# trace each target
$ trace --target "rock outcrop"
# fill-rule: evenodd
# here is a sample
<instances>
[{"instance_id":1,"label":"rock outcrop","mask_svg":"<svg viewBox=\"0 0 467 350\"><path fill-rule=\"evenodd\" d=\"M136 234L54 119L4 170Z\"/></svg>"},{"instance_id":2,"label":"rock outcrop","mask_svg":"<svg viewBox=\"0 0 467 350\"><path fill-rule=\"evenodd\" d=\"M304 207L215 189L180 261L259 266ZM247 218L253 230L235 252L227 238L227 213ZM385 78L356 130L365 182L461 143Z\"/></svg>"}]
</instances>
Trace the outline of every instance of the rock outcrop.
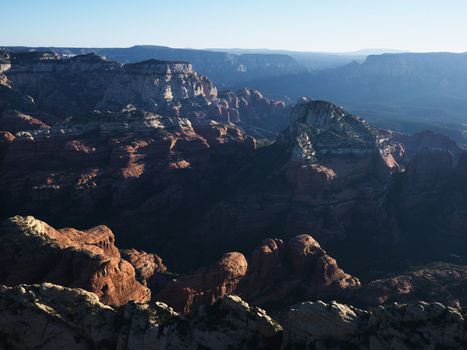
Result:
<instances>
[{"instance_id":1,"label":"rock outcrop","mask_svg":"<svg viewBox=\"0 0 467 350\"><path fill-rule=\"evenodd\" d=\"M387 143L389 152L398 163L404 165L419 153L430 151L446 151L450 153L455 161L457 162L463 150L452 140L446 136L429 130L418 132L412 135L403 134L401 133L388 130L379 130L380 143Z\"/></svg>"},{"instance_id":2,"label":"rock outcrop","mask_svg":"<svg viewBox=\"0 0 467 350\"><path fill-rule=\"evenodd\" d=\"M226 115L230 122L240 125L245 129L247 133L254 137L262 138L267 137L275 137L277 132L284 130L288 125L290 121L289 119L290 107L285 105L284 101L279 101L266 98L259 91L249 88L245 88L235 92L229 91L223 91L219 93L219 98L225 103L218 108L220 115Z\"/></svg>"},{"instance_id":3,"label":"rock outcrop","mask_svg":"<svg viewBox=\"0 0 467 350\"><path fill-rule=\"evenodd\" d=\"M152 300L164 302L182 314L191 314L227 295L235 293L253 304L283 310L289 305L306 300L339 298L344 301L360 283L358 279L345 273L337 265L336 261L328 255L310 235L300 235L290 240L286 246L280 239L268 239L252 254L249 265L243 254L236 252L226 253L216 262L205 268L200 268L190 273L177 275L169 272L158 255L127 248L120 253L116 246L113 233L105 226L100 226L84 231L68 228L56 230L44 222L31 217L16 216L5 221L0 227L0 282L9 286L47 282L84 289L93 292L106 304L120 306L131 300L142 302L150 301L152 290Z\"/></svg>"},{"instance_id":4,"label":"rock outcrop","mask_svg":"<svg viewBox=\"0 0 467 350\"><path fill-rule=\"evenodd\" d=\"M44 349L66 348L71 349L139 349L146 348L169 349L197 349L201 348L220 349L371 349L463 349L467 344L467 332L464 325L466 314L459 306L436 303L419 302L408 304L394 304L366 310L335 302L327 304L321 301L300 303L289 311L283 334L281 326L267 315L263 310L249 305L236 296L230 295L188 317L182 317L163 303L146 304L131 302L118 308L108 306L101 303L95 294L79 289L66 288L48 283L38 285L21 285L14 287L0 286L0 346L10 349L39 348Z\"/></svg>"},{"instance_id":5,"label":"rock outcrop","mask_svg":"<svg viewBox=\"0 0 467 350\"><path fill-rule=\"evenodd\" d=\"M139 251L131 248L132 249L126 249L121 251L122 258L126 260L131 263L135 270L137 280L141 283L148 286L151 289L157 288L157 283L156 279L157 274L167 272L167 267L163 263L162 258L156 254L151 254L143 251Z\"/></svg>"},{"instance_id":6,"label":"rock outcrop","mask_svg":"<svg viewBox=\"0 0 467 350\"><path fill-rule=\"evenodd\" d=\"M248 272L241 282L236 292L251 303L257 305L282 308L300 301L309 300L338 298L342 300L348 297L352 290L360 286L360 281L356 278L347 274L339 268L335 260L327 254L311 236L303 234L291 239L286 245L281 239L266 239L261 246L253 252L249 262Z\"/></svg>"},{"instance_id":7,"label":"rock outcrop","mask_svg":"<svg viewBox=\"0 0 467 350\"><path fill-rule=\"evenodd\" d=\"M464 325L466 314L464 310L439 303L429 303L421 302L410 304L395 304L366 311L334 302L328 304L321 302L306 302L298 305L290 310L284 333L282 349L341 349L345 348L360 349L436 349L440 348L457 349L463 349L467 344L467 333Z\"/></svg>"},{"instance_id":8,"label":"rock outcrop","mask_svg":"<svg viewBox=\"0 0 467 350\"><path fill-rule=\"evenodd\" d=\"M198 310L200 306L213 304L218 298L231 293L237 294L250 303L276 311L280 313L290 305L301 301L322 299L329 300L336 298L343 300L350 299L354 290L360 286L360 281L339 268L335 260L327 254L311 236L303 234L292 239L286 245L279 239L266 239L261 246L253 252L248 262L241 253L235 252L224 254L220 260L205 268L201 268L191 273L172 276L164 276L154 272L147 280L160 280L153 285L153 299L165 302L179 312L185 314Z\"/></svg>"},{"instance_id":9,"label":"rock outcrop","mask_svg":"<svg viewBox=\"0 0 467 350\"><path fill-rule=\"evenodd\" d=\"M192 273L180 276L170 280L164 288L153 295L154 299L162 301L168 304L177 311L186 314L190 313L203 305L211 305L220 297L234 292L239 282L245 275L247 271L247 262L245 258L241 253L232 252L226 254L217 262L206 268L200 268Z\"/></svg>"},{"instance_id":10,"label":"rock outcrop","mask_svg":"<svg viewBox=\"0 0 467 350\"><path fill-rule=\"evenodd\" d=\"M0 121L0 130L7 130L10 132L14 133L25 130L46 129L50 127L42 121L29 115L28 115L16 110L5 110L2 117Z\"/></svg>"},{"instance_id":11,"label":"rock outcrop","mask_svg":"<svg viewBox=\"0 0 467 350\"><path fill-rule=\"evenodd\" d=\"M436 302L451 303L458 300L464 306L467 302L467 296L464 294L467 287L467 269L464 265L459 265L440 263L434 263L427 266L399 275L382 279L375 280L365 285L356 292L356 300L359 304L372 306L396 302L406 303L421 300L429 302Z\"/></svg>"},{"instance_id":12,"label":"rock outcrop","mask_svg":"<svg viewBox=\"0 0 467 350\"><path fill-rule=\"evenodd\" d=\"M107 108L118 110L125 106L129 103L133 104L136 108L149 111L155 111L171 107L174 102L173 108L176 113L177 103L187 99L204 98L207 100L217 97L217 90L213 83L203 76L199 75L193 71L191 65L186 62L176 62L152 60L124 65L121 70L107 86L102 100L98 105L98 109Z\"/></svg>"},{"instance_id":13,"label":"rock outcrop","mask_svg":"<svg viewBox=\"0 0 467 350\"><path fill-rule=\"evenodd\" d=\"M385 197L391 174L398 171L397 164L390 154L385 154L383 146L379 144L377 131L360 118L329 102L303 99L292 110L290 127L282 133L274 144L258 150L254 161L241 173L243 177L235 196L218 203L208 211L202 237L211 237L207 244L214 244L212 238L221 226L224 234L216 245L228 243L236 249L247 249L239 244L240 240L252 242L252 236L256 240L255 244L259 244L268 232L280 232L279 238L287 239L303 232L312 232L320 243L335 242L340 260L345 256L349 245L359 247L361 256L376 254L375 246L392 245L397 242L397 225L384 206ZM356 261L352 256L344 262L352 266Z\"/></svg>"},{"instance_id":14,"label":"rock outcrop","mask_svg":"<svg viewBox=\"0 0 467 350\"><path fill-rule=\"evenodd\" d=\"M12 286L24 283L36 283L49 282L71 287L82 288L95 293L103 303L120 306L131 300L142 301L148 301L151 295L150 290L136 281L134 269L130 263L122 259L120 254L114 243L115 239L113 233L105 226L99 226L85 231L81 231L70 228L56 230L47 224L30 216L26 217L16 216L5 221L0 227L0 244L1 248L0 263L0 283Z\"/></svg>"},{"instance_id":15,"label":"rock outcrop","mask_svg":"<svg viewBox=\"0 0 467 350\"><path fill-rule=\"evenodd\" d=\"M23 285L12 287L0 286L0 346L10 349L38 348L45 349L134 349L198 349L202 348L223 349L278 349L280 345L281 327L262 310L248 305L236 296L227 296L199 314L187 319L181 317L164 303L144 304L131 302L119 308L113 308L100 303L96 295L81 289L70 289L46 283L41 285Z\"/></svg>"}]
</instances>

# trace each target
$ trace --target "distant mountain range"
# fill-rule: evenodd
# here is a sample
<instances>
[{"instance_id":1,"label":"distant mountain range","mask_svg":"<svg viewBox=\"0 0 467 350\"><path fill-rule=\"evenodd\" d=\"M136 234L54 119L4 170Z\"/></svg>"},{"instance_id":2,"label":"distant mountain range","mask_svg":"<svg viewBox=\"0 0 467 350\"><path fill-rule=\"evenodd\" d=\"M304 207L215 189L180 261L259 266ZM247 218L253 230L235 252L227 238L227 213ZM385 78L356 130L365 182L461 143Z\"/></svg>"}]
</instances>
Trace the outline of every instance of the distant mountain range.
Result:
<instances>
[{"instance_id":1,"label":"distant mountain range","mask_svg":"<svg viewBox=\"0 0 467 350\"><path fill-rule=\"evenodd\" d=\"M182 60L191 63L196 71L207 76L222 87L243 84L247 81L292 74L306 73L306 68L289 55L283 54L258 54L254 53L242 54L237 54L204 50L171 48L163 46L147 46L135 46L127 48L81 48L49 47L9 47L4 49L15 52L22 51L52 51L63 57L94 53L122 63L134 63L150 59L171 60Z\"/></svg>"},{"instance_id":2,"label":"distant mountain range","mask_svg":"<svg viewBox=\"0 0 467 350\"><path fill-rule=\"evenodd\" d=\"M123 48L95 48L13 47L3 48L12 51L52 51L64 57L90 53L95 53L122 63L131 63L150 59L181 60L191 62L194 70L209 77L219 88L239 89L249 87L260 90L268 97L283 100L292 104L300 96L308 96L337 102L350 110L363 116L381 127L395 129L405 132L414 132L429 128L448 134L462 144L467 144L465 137L467 120L467 53L406 53L388 49L368 49L352 52L336 53L302 52L282 50L252 49L213 49L207 50L179 49L162 46L147 46Z\"/></svg>"},{"instance_id":3,"label":"distant mountain range","mask_svg":"<svg viewBox=\"0 0 467 350\"><path fill-rule=\"evenodd\" d=\"M267 95L285 98L292 101L301 96L310 96L314 98L334 101L380 125L378 126L393 128L408 132L429 128L443 131L463 143L465 124L467 120L467 53L401 53L397 54L369 55L363 62L353 62L343 66L316 72L269 78L250 82L250 86L261 90Z\"/></svg>"},{"instance_id":4,"label":"distant mountain range","mask_svg":"<svg viewBox=\"0 0 467 350\"><path fill-rule=\"evenodd\" d=\"M284 54L293 57L296 61L304 66L311 72L325 69L334 68L348 64L354 61L362 63L365 60L367 56L388 53L402 53L405 51L390 49L365 49L349 52L337 52L303 51L281 50L259 49L249 49L233 48L231 49L209 49L209 50L221 52L226 52L236 54Z\"/></svg>"}]
</instances>

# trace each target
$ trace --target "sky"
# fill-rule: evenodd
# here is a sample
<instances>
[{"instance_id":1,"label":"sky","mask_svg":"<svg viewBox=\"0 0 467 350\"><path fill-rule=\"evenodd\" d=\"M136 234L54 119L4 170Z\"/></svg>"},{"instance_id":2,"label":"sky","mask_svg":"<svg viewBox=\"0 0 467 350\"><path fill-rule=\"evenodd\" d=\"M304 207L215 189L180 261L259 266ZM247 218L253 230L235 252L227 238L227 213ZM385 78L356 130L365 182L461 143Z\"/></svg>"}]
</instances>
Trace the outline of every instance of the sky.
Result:
<instances>
[{"instance_id":1,"label":"sky","mask_svg":"<svg viewBox=\"0 0 467 350\"><path fill-rule=\"evenodd\" d=\"M133 45L144 44L197 48L261 48L329 52L345 52L371 48L386 48L417 52L436 51L467 52L467 0L238 0L42 0L0 0L2 19L0 23L0 45L91 47L128 47Z\"/></svg>"}]
</instances>

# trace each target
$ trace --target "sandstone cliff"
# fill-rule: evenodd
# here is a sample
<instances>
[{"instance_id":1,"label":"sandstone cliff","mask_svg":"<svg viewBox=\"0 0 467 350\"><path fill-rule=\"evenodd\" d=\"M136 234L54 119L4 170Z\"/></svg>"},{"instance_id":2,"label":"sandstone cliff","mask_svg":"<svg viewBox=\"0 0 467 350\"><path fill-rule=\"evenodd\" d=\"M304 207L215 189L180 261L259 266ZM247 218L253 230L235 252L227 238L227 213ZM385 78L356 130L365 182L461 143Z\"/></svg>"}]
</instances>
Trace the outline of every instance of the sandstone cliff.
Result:
<instances>
[{"instance_id":1,"label":"sandstone cliff","mask_svg":"<svg viewBox=\"0 0 467 350\"><path fill-rule=\"evenodd\" d=\"M136 281L134 269L130 263L122 259L118 250L114 245L115 239L113 234L106 226L100 226L84 231L80 231L70 228L56 230L45 223L30 216L26 217L16 216L5 221L0 227L0 243L2 252L0 258L0 283L12 286L23 283L33 283L50 282L72 287L82 288L94 292L102 302L112 305L123 305L130 300L145 301L150 300L150 290Z\"/></svg>"},{"instance_id":2,"label":"sandstone cliff","mask_svg":"<svg viewBox=\"0 0 467 350\"><path fill-rule=\"evenodd\" d=\"M164 61L152 59L140 62L122 65L91 53L70 58L62 59L50 52L20 52L9 55L3 59L0 84L0 112L7 108L18 110L24 114L35 112L31 117L39 121L29 121L16 117L16 122L0 119L0 126L3 130L12 131L35 129L40 121L49 126L58 120L70 116L83 115L97 109L103 111L111 110L117 112L123 109L135 109L166 114L172 116L183 116L193 120L213 120L240 124L262 137L272 137L287 126L287 115L284 103L264 98L259 92L247 89L237 92L225 92L220 96L216 87L208 78L193 71L191 63L179 61ZM21 102L22 98L30 103Z\"/></svg>"},{"instance_id":3,"label":"sandstone cliff","mask_svg":"<svg viewBox=\"0 0 467 350\"><path fill-rule=\"evenodd\" d=\"M322 299L329 300L336 298L340 300L351 300L354 290L361 286L359 279L344 272L333 258L329 256L311 236L305 234L292 238L286 245L281 239L269 239L264 241L262 245L253 252L247 262L243 254L236 252L226 253L216 262L205 268L200 268L190 273L172 276L161 273L156 271L146 277L148 284L152 281L153 299L165 302L180 313L188 314L200 308L200 306L213 304L218 298L228 294L234 293L251 303L279 313L291 305L301 301Z\"/></svg>"},{"instance_id":4,"label":"sandstone cliff","mask_svg":"<svg viewBox=\"0 0 467 350\"><path fill-rule=\"evenodd\" d=\"M331 299L336 298L343 300L348 299L354 289L360 286L359 280L340 269L335 260L327 254L313 237L303 234L291 239L287 244L278 239L269 239L264 241L262 245L253 252L250 258L246 276L241 280L236 292L245 299L254 304L270 308L284 309L286 305L291 305L300 301L318 299Z\"/></svg>"}]
</instances>

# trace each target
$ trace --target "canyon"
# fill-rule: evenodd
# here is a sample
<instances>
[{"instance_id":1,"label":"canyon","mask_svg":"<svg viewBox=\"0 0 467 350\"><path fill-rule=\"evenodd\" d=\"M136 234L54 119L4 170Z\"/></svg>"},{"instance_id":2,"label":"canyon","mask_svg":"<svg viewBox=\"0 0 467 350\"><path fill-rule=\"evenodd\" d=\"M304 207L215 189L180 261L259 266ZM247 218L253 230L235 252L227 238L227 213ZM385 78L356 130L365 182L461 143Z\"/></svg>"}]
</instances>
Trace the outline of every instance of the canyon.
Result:
<instances>
[{"instance_id":1,"label":"canyon","mask_svg":"<svg viewBox=\"0 0 467 350\"><path fill-rule=\"evenodd\" d=\"M152 59L124 64L90 53L67 58L55 52L29 52L1 51L0 56L0 266L0 346L8 348L132 349L150 347L173 349L238 349L261 348L270 349L411 348L415 346L462 348L467 340L464 324L467 200L467 153L450 138L431 131L408 134L377 128L358 116L331 102L302 97L293 105L266 97L259 91L249 88L222 91L207 77L195 71L189 62Z\"/></svg>"}]
</instances>

